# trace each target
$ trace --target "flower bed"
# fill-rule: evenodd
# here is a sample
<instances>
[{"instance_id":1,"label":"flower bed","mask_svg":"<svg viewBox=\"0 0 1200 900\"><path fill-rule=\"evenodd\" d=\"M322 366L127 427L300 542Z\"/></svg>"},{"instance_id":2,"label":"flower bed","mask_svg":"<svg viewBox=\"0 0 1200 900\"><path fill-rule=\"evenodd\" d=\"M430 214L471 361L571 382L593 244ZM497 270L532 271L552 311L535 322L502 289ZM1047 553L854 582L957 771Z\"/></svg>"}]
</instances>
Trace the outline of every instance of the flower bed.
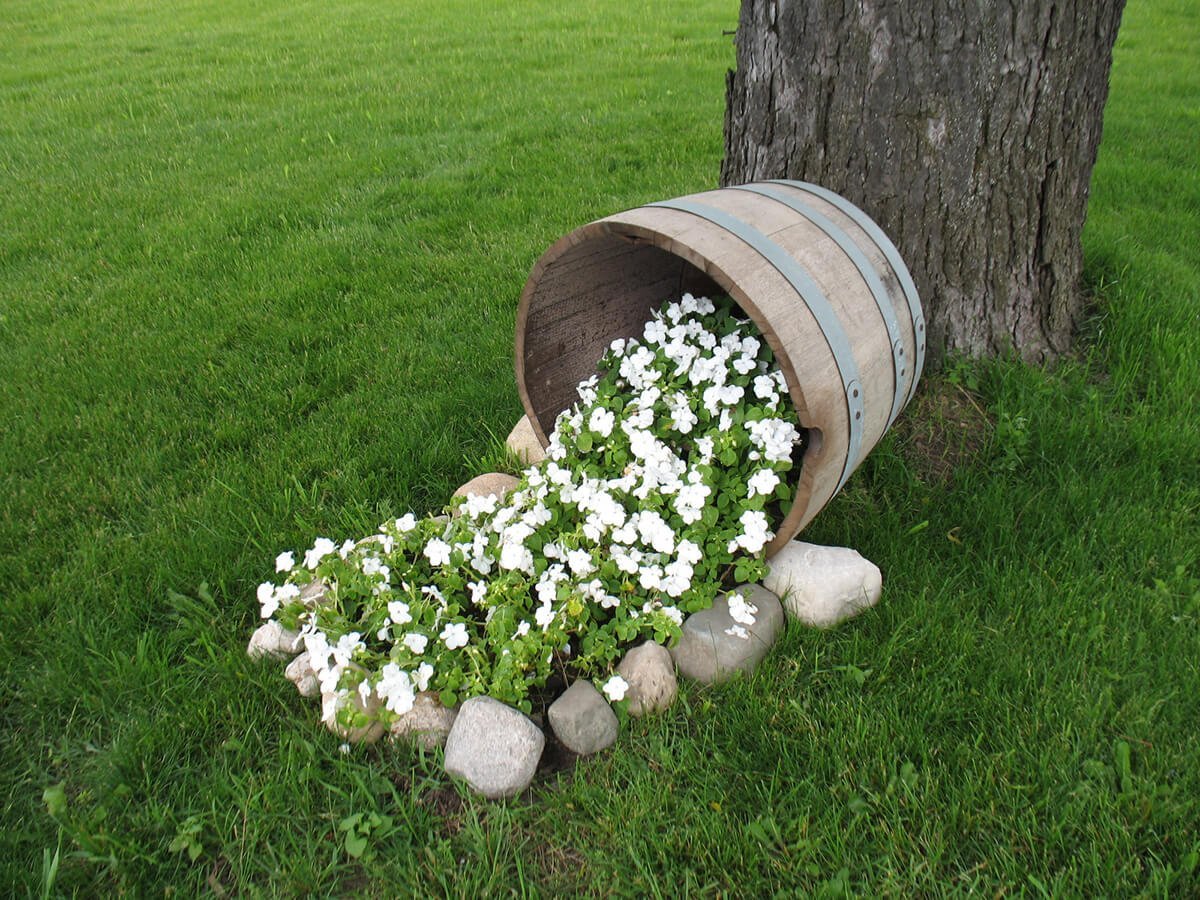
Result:
<instances>
[{"instance_id":1,"label":"flower bed","mask_svg":"<svg viewBox=\"0 0 1200 900\"><path fill-rule=\"evenodd\" d=\"M413 708L418 692L436 691L445 707L484 694L529 712L531 693L557 672L569 679L591 678L613 702L623 698L626 682L611 671L627 647L645 638L665 645L677 637L685 615L709 607L725 582L753 583L763 575L762 552L794 494L789 476L803 440L783 378L768 347L732 302L685 297L667 304L647 322L641 340L615 341L599 363L599 374L578 386L579 403L558 417L544 462L527 468L506 498L470 496L455 504L456 518L406 516L381 526L378 534L341 544L320 537L301 559L286 551L275 562L283 583L265 583L257 589L262 617L299 634L325 702L323 716L348 730L390 724ZM733 636L754 622L752 606L730 603Z\"/></svg>"}]
</instances>

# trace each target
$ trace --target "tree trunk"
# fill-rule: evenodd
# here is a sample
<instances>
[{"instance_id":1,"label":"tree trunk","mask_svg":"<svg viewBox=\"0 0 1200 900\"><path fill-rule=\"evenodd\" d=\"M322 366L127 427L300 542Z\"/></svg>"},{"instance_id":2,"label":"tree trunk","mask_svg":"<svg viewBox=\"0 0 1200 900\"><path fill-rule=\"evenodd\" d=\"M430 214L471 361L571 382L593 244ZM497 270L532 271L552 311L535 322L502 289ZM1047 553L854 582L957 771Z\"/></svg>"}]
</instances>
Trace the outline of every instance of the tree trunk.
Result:
<instances>
[{"instance_id":1,"label":"tree trunk","mask_svg":"<svg viewBox=\"0 0 1200 900\"><path fill-rule=\"evenodd\" d=\"M743 0L736 40L737 69L728 74L722 186L770 178L795 178L828 187L865 209L896 243L918 286L929 324L929 353L998 354L1014 349L1028 361L1045 361L1067 350L1081 309L1082 231L1092 170L1100 138L1112 53L1124 0L1059 3L1048 0L940 0L915 4L897 0Z\"/></svg>"}]
</instances>

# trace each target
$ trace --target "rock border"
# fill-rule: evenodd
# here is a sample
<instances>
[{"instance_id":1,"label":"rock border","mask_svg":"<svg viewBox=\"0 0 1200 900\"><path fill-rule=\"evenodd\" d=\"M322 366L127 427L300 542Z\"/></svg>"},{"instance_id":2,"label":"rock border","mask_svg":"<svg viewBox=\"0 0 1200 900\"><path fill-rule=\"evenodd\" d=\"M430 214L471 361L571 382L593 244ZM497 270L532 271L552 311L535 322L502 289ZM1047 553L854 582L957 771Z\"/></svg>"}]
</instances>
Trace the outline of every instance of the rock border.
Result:
<instances>
[{"instance_id":1,"label":"rock border","mask_svg":"<svg viewBox=\"0 0 1200 900\"><path fill-rule=\"evenodd\" d=\"M548 706L546 718L557 742L579 756L600 752L616 743L620 720L613 708L617 704L632 717L664 712L676 701L678 674L703 684L721 683L739 672L751 675L785 629L789 617L809 627L828 629L877 604L883 590L880 569L853 549L819 546L793 539L768 561L768 573L761 584L739 586L719 596L710 608L693 613L683 621L681 639L670 649L649 640L628 650L615 669L625 687L612 703L588 681L577 680ZM477 696L447 710L433 693L420 693L412 710L387 728L377 721L349 730L336 723L337 708L348 704L369 712L380 705L375 697L323 695L299 635L270 620L253 632L246 651L251 658L287 661L286 676L302 696L322 698L322 719L332 731L351 743L373 743L386 735L391 741L412 741L426 750L444 748L443 767L447 774L463 779L476 794L493 799L512 798L530 787L548 741L542 726L516 709L490 697ZM455 497L503 495L512 477L490 472L471 480L455 492ZM520 459L537 461L527 439L537 442L525 418L509 434L508 446ZM316 601L326 588L317 583L305 589Z\"/></svg>"}]
</instances>

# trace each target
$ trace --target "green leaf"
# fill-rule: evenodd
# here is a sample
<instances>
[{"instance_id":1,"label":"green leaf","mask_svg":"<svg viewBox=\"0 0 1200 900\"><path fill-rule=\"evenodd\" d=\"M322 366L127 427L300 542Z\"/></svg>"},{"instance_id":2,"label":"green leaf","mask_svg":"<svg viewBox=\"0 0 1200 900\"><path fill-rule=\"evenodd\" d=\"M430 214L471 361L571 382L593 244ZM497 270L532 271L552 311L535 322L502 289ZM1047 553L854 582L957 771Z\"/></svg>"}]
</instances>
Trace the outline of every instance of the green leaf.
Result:
<instances>
[{"instance_id":1,"label":"green leaf","mask_svg":"<svg viewBox=\"0 0 1200 900\"><path fill-rule=\"evenodd\" d=\"M42 799L47 808L49 815L57 819L66 812L67 804L67 799L65 791L65 783L61 782L44 789Z\"/></svg>"},{"instance_id":2,"label":"green leaf","mask_svg":"<svg viewBox=\"0 0 1200 900\"><path fill-rule=\"evenodd\" d=\"M586 453L592 449L593 445L593 440L591 434L585 430L578 437L576 441L576 445L579 451Z\"/></svg>"},{"instance_id":3,"label":"green leaf","mask_svg":"<svg viewBox=\"0 0 1200 900\"><path fill-rule=\"evenodd\" d=\"M355 831L351 831L346 834L345 843L347 854L356 859L360 858L366 850L368 841L366 836L362 835Z\"/></svg>"}]
</instances>

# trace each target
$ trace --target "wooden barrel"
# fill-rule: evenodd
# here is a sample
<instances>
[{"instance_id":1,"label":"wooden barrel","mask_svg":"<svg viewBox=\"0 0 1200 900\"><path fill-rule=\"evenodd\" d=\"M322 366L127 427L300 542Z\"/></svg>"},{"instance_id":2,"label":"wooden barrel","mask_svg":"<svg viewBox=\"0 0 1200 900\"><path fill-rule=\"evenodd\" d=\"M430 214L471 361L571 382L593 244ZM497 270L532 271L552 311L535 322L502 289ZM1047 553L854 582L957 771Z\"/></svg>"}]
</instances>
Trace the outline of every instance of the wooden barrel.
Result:
<instances>
[{"instance_id":1,"label":"wooden barrel","mask_svg":"<svg viewBox=\"0 0 1200 900\"><path fill-rule=\"evenodd\" d=\"M613 339L639 336L652 310L685 291L698 295L729 294L763 333L784 373L801 423L809 438L794 503L767 552L779 550L827 504L904 408L920 378L925 352L925 322L915 286L894 245L862 210L830 191L811 184L780 180L720 189L638 207L584 225L553 244L536 263L522 293L517 316L515 363L518 391L535 432L544 446L557 415L576 401L575 385L595 372L600 357Z\"/></svg>"}]
</instances>

